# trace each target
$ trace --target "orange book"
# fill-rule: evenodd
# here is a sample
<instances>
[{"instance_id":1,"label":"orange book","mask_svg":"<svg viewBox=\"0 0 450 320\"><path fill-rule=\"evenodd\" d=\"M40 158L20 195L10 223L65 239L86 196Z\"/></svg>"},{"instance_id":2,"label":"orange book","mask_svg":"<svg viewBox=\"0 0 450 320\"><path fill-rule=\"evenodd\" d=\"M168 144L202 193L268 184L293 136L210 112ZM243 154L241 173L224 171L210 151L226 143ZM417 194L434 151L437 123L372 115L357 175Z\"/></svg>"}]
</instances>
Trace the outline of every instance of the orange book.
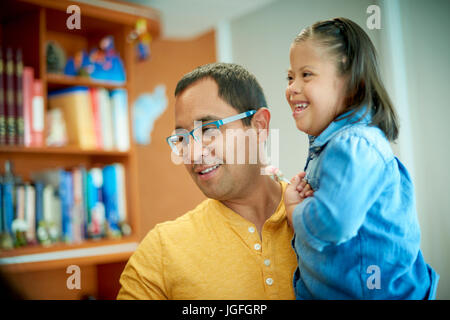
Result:
<instances>
[{"instance_id":1,"label":"orange book","mask_svg":"<svg viewBox=\"0 0 450 320\"><path fill-rule=\"evenodd\" d=\"M94 130L96 141L96 147L99 149L103 149L103 147L101 121L99 101L98 90L97 88L89 88L89 92L90 94L94 126Z\"/></svg>"},{"instance_id":2,"label":"orange book","mask_svg":"<svg viewBox=\"0 0 450 320\"><path fill-rule=\"evenodd\" d=\"M87 149L91 150L96 148L96 141L94 129L94 120L88 87L72 87L69 88L50 93L48 96L48 103L50 108L57 108L61 109L63 113L67 131L69 145L74 145L79 147L82 149Z\"/></svg>"}]
</instances>

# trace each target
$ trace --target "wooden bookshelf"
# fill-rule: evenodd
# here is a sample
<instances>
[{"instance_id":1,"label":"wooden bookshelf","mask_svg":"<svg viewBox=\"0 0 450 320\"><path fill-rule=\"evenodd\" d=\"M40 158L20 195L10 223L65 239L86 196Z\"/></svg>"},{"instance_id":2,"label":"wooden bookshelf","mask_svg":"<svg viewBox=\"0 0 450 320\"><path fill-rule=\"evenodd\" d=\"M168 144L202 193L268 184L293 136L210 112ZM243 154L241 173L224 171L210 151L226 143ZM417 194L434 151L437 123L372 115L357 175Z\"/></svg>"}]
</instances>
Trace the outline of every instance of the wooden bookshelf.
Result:
<instances>
[{"instance_id":1,"label":"wooden bookshelf","mask_svg":"<svg viewBox=\"0 0 450 320\"><path fill-rule=\"evenodd\" d=\"M0 146L0 159L1 173L5 160L11 160L14 164L14 173L27 180L31 172L59 167L66 168L82 165L88 168L101 164L121 163L125 169L126 197L128 222L132 230L131 236L115 239L87 240L78 244L68 244L60 243L47 247L40 245L24 247L0 252L0 271L19 273L64 268L70 264L83 265L96 265L127 260L137 245L139 230L139 202L136 148L133 142L131 105L134 100L134 83L130 69L135 62L133 46L126 39L138 18L146 18L153 38L158 37L160 30L159 13L148 8L113 0L111 6L104 6L108 1L76 2L82 13L82 30L68 30L65 24L67 17L66 8L73 3L65 0L7 0L0 3L0 46L22 47L24 65L33 67L35 74L43 83L44 102L47 106L47 93L60 88L78 86L99 87L109 89L123 88L128 90L128 100L130 149L126 151L108 150L85 150L75 146L33 148L18 146ZM122 58L126 71L127 79L126 83L119 83L47 73L46 68L46 42L50 40L57 41L64 49L69 57L81 48L88 49L98 45L99 39L107 35L113 35L116 49Z\"/></svg>"},{"instance_id":2,"label":"wooden bookshelf","mask_svg":"<svg viewBox=\"0 0 450 320\"><path fill-rule=\"evenodd\" d=\"M113 89L122 88L126 87L126 83L119 83L103 81L95 80L85 77L69 76L57 74L53 74L49 73L50 74L46 74L46 81L49 87L54 88L73 86L101 87L107 89Z\"/></svg>"},{"instance_id":3,"label":"wooden bookshelf","mask_svg":"<svg viewBox=\"0 0 450 320\"><path fill-rule=\"evenodd\" d=\"M106 156L121 157L126 157L130 155L129 151L108 150L94 149L82 149L76 146L52 147L32 147L10 146L0 146L0 153L17 154L57 154L78 155Z\"/></svg>"}]
</instances>

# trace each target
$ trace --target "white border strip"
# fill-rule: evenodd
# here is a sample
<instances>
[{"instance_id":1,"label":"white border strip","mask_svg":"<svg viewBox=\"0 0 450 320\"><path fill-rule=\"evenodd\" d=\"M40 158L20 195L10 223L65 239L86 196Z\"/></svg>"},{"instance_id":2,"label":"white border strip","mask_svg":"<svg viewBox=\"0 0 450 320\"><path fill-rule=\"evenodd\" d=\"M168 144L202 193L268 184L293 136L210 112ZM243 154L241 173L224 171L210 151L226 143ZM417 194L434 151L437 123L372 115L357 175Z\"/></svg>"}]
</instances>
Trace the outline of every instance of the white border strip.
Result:
<instances>
[{"instance_id":1,"label":"white border strip","mask_svg":"<svg viewBox=\"0 0 450 320\"><path fill-rule=\"evenodd\" d=\"M0 265L7 265L23 263L30 263L46 261L88 257L95 256L101 256L111 254L134 252L137 248L138 244L137 242L132 242L123 244L111 245L88 248L66 250L44 253L39 253L12 257L0 258Z\"/></svg>"}]
</instances>

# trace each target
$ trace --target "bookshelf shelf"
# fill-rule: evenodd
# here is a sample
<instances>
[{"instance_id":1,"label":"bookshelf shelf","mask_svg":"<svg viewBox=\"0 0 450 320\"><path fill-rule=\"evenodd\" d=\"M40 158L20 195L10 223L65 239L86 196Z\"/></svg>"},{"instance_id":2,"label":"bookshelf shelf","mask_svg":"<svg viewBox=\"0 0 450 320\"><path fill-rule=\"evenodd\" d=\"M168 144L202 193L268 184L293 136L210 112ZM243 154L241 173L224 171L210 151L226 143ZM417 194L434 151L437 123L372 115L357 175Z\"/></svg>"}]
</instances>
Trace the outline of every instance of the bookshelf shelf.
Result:
<instances>
[{"instance_id":1,"label":"bookshelf shelf","mask_svg":"<svg viewBox=\"0 0 450 320\"><path fill-rule=\"evenodd\" d=\"M80 155L105 156L122 157L126 157L130 154L128 151L106 150L100 150L96 149L92 150L87 150L76 147L64 146L66 147L31 147L9 146L0 146L0 153L17 154L66 154L71 156L79 154Z\"/></svg>"},{"instance_id":2,"label":"bookshelf shelf","mask_svg":"<svg viewBox=\"0 0 450 320\"><path fill-rule=\"evenodd\" d=\"M77 244L69 244L59 243L48 246L37 245L18 248L10 250L4 250L0 252L0 266L4 271L17 272L24 272L44 270L62 267L66 267L72 263L79 265L107 263L118 261L122 261L127 258L136 250L138 243L136 237L131 236L118 239L109 239L87 240Z\"/></svg>"},{"instance_id":3,"label":"bookshelf shelf","mask_svg":"<svg viewBox=\"0 0 450 320\"><path fill-rule=\"evenodd\" d=\"M46 76L47 83L50 88L57 88L71 86L80 86L97 87L101 87L107 89L111 89L124 88L126 85L126 83L119 83L104 81L93 80L89 78L83 77L62 75L58 74L54 74L48 73Z\"/></svg>"}]
</instances>

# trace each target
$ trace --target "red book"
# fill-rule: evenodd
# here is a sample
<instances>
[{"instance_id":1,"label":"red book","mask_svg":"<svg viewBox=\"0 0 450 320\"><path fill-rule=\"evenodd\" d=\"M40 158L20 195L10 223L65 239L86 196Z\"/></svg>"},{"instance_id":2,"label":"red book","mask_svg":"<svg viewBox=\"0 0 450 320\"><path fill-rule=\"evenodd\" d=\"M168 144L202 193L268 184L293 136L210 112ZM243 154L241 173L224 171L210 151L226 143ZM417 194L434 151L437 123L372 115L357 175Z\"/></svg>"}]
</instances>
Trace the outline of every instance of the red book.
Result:
<instances>
[{"instance_id":1,"label":"red book","mask_svg":"<svg viewBox=\"0 0 450 320\"><path fill-rule=\"evenodd\" d=\"M23 100L24 108L23 112L24 116L24 146L31 146L32 119L33 86L34 82L34 69L30 67L24 67L23 74Z\"/></svg>"},{"instance_id":2,"label":"red book","mask_svg":"<svg viewBox=\"0 0 450 320\"><path fill-rule=\"evenodd\" d=\"M90 95L94 121L94 130L96 141L96 148L99 149L103 149L102 131L101 128L101 119L99 102L98 89L96 88L89 88L89 91Z\"/></svg>"},{"instance_id":3,"label":"red book","mask_svg":"<svg viewBox=\"0 0 450 320\"><path fill-rule=\"evenodd\" d=\"M31 126L31 146L36 147L40 147L44 146L44 107L43 92L42 83L39 79L33 81L33 98L32 103Z\"/></svg>"}]
</instances>

